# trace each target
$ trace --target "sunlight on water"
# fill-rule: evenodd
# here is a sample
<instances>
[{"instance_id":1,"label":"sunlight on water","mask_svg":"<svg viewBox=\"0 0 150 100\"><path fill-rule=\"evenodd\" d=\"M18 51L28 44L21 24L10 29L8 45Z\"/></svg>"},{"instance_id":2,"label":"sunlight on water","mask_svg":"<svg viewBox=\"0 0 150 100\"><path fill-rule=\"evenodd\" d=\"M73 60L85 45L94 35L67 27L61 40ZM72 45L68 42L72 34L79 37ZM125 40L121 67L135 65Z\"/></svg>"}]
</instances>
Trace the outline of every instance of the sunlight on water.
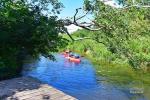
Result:
<instances>
[{"instance_id":1,"label":"sunlight on water","mask_svg":"<svg viewBox=\"0 0 150 100\"><path fill-rule=\"evenodd\" d=\"M121 87L108 83L106 79L105 78L100 76L96 76L95 70L92 65L89 61L83 58L82 57L82 62L79 64L72 63L70 62L61 55L57 54L55 56L57 60L57 61L54 62L47 59L43 57L40 57L40 60L34 61L33 63L25 64L24 67L23 75L26 76L31 76L36 78L47 84L51 85L56 88L63 91L64 92L75 97L80 100L149 100L149 99L143 96L144 89L143 87L139 87L134 85L136 83L132 82L129 86L130 87Z\"/></svg>"}]
</instances>

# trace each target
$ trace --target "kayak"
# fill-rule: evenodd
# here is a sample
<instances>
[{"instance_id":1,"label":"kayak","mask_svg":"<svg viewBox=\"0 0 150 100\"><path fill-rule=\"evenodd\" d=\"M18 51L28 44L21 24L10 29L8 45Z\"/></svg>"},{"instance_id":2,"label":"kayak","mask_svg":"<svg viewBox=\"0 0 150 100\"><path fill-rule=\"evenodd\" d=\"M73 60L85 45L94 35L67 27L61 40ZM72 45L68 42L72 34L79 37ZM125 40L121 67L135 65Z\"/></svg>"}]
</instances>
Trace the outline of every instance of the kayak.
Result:
<instances>
[{"instance_id":1,"label":"kayak","mask_svg":"<svg viewBox=\"0 0 150 100\"><path fill-rule=\"evenodd\" d=\"M67 59L71 62L80 63L82 61L78 58L81 58L77 55L74 55L70 53L71 54L64 52L60 53ZM75 56L75 57L74 58L74 56Z\"/></svg>"},{"instance_id":2,"label":"kayak","mask_svg":"<svg viewBox=\"0 0 150 100\"><path fill-rule=\"evenodd\" d=\"M69 57L69 54L64 54L64 57Z\"/></svg>"},{"instance_id":3,"label":"kayak","mask_svg":"<svg viewBox=\"0 0 150 100\"><path fill-rule=\"evenodd\" d=\"M61 53L64 57L68 57L69 55L69 54L62 52L64 53Z\"/></svg>"},{"instance_id":4,"label":"kayak","mask_svg":"<svg viewBox=\"0 0 150 100\"><path fill-rule=\"evenodd\" d=\"M71 57L67 56L65 58L69 60Z\"/></svg>"},{"instance_id":5,"label":"kayak","mask_svg":"<svg viewBox=\"0 0 150 100\"><path fill-rule=\"evenodd\" d=\"M71 62L80 63L82 61L80 59L76 58L71 58L70 56L69 61Z\"/></svg>"}]
</instances>

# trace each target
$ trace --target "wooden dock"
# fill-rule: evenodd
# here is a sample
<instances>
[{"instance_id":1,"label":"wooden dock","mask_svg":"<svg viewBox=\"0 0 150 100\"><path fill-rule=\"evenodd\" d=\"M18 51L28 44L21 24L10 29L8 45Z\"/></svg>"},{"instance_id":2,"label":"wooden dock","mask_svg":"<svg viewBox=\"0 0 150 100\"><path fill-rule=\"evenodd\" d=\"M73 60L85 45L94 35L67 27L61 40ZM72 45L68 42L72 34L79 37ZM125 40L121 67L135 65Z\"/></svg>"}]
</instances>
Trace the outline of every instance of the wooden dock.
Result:
<instances>
[{"instance_id":1,"label":"wooden dock","mask_svg":"<svg viewBox=\"0 0 150 100\"><path fill-rule=\"evenodd\" d=\"M77 99L62 92L63 91L58 90L53 87L46 84L43 84L39 81L35 79L28 77L20 77L22 78L17 78L13 79L0 82L0 100L77 100Z\"/></svg>"}]
</instances>

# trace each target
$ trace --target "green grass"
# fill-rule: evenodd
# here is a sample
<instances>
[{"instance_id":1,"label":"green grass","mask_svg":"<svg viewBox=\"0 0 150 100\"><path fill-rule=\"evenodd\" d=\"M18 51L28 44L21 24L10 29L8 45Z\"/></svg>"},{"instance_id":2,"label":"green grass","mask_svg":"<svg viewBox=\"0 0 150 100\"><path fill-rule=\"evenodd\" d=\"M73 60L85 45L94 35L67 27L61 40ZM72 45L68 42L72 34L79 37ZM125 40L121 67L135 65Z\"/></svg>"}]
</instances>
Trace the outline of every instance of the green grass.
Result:
<instances>
[{"instance_id":1,"label":"green grass","mask_svg":"<svg viewBox=\"0 0 150 100\"><path fill-rule=\"evenodd\" d=\"M132 82L136 81L141 82L145 87L149 86L150 82L150 74L149 72L145 72L141 70L134 70L128 63L126 59L118 59L115 54L113 54L107 50L107 49L103 44L99 44L93 40L87 39L85 40L77 41L69 44L67 48L65 49L69 49L80 54L84 56L92 62L96 70L97 75L103 76L107 78L110 83L117 84L121 86L123 86L127 85ZM87 54L85 54L84 49L87 48L91 51ZM80 37L78 33L76 35L76 33L72 35L75 38ZM65 35L63 36L68 39L70 39Z\"/></svg>"}]
</instances>

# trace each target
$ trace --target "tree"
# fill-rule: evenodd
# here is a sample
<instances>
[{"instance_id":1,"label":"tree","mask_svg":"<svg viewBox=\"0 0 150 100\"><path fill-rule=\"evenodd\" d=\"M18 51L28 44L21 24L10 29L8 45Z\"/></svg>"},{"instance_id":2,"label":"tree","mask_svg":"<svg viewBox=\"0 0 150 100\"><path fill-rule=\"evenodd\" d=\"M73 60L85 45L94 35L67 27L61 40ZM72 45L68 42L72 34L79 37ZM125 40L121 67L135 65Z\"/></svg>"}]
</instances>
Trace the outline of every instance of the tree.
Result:
<instances>
[{"instance_id":1,"label":"tree","mask_svg":"<svg viewBox=\"0 0 150 100\"><path fill-rule=\"evenodd\" d=\"M0 3L0 55L0 79L8 78L9 77L14 76L19 73L20 73L23 61L26 55L29 55L33 57L38 57L40 53L41 54L52 59L54 57L49 53L58 51L58 48L65 46L67 44L67 40L66 40L59 36L59 31L60 33L64 26L61 21L57 19L57 16L47 16L43 14L43 10L45 6L46 8L46 3L43 2L45 1L40 1L39 4L44 4L40 6L38 6L33 4L30 4L24 1L16 0L17 1L11 0L2 0ZM50 2L53 6L56 11L57 11L59 7L57 9L57 1L53 0L50 0ZM36 1L38 0L33 0Z\"/></svg>"},{"instance_id":2,"label":"tree","mask_svg":"<svg viewBox=\"0 0 150 100\"><path fill-rule=\"evenodd\" d=\"M129 64L135 69L145 67L149 68L150 58L150 50L148 45L150 42L150 28L149 30L150 24L150 16L149 18L150 11L148 5L147 7L143 5L139 6L135 5L128 5L131 3L127 2L126 2L125 6L121 8L113 8L109 6L104 4L103 2L97 1L96 5L98 9L95 10L95 20L98 25L104 26L106 27L102 27L99 31L94 32L93 36L98 43L103 43L108 49L110 51L118 56L118 58L124 59L124 58L128 60Z\"/></svg>"},{"instance_id":3,"label":"tree","mask_svg":"<svg viewBox=\"0 0 150 100\"><path fill-rule=\"evenodd\" d=\"M127 0L129 1L122 0L118 0L119 3L123 6L119 8L112 7L108 5L105 5L104 2L97 0L85 0L85 3L84 10L88 12L84 15L76 17L78 13L81 8L77 9L75 14L73 18L73 20L69 20L68 22L77 26L81 27L86 30L93 31L93 35L92 37L99 43L101 43L105 45L109 51L111 51L114 55L115 53L117 57L121 59L127 59L128 63L135 69L144 67L148 68L150 64L150 56L149 52L150 52L148 45L150 42L150 33L149 35L150 29L149 30L150 24L150 15L149 17L150 12L148 2L143 2L140 0L136 0L136 2L133 2L133 0ZM88 14L90 12L94 13L95 17L95 20L91 21L91 23L83 22L78 23L78 20L80 20ZM72 39L75 40L79 40L77 39ZM87 38L83 38L81 39L85 39ZM142 43L144 44L139 44Z\"/></svg>"}]
</instances>

